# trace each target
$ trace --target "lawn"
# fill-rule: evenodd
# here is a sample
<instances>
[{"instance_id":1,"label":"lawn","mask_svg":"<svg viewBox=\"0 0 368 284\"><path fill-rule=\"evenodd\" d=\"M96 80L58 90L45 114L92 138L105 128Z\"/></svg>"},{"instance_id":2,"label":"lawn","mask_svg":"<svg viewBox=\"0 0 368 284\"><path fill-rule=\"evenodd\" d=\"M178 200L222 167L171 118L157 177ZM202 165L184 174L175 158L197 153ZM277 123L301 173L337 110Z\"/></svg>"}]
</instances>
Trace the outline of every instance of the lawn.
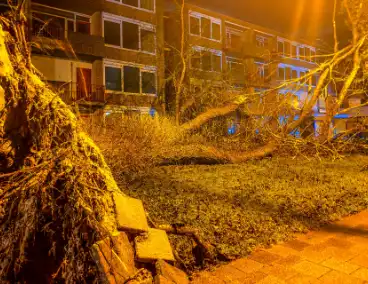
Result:
<instances>
[{"instance_id":1,"label":"lawn","mask_svg":"<svg viewBox=\"0 0 368 284\"><path fill-rule=\"evenodd\" d=\"M288 238L294 233L318 227L328 222L368 207L368 172L361 171L361 167L368 164L368 157L354 156L341 160L333 161L329 160L272 158L238 165L190 166L171 166L154 168L128 186L128 194L141 199L153 220L160 224L182 223L200 229L202 236L224 254L231 258L247 256L257 245L265 246ZM185 237L171 237L174 246L189 271L200 268L192 254L193 244Z\"/></svg>"}]
</instances>

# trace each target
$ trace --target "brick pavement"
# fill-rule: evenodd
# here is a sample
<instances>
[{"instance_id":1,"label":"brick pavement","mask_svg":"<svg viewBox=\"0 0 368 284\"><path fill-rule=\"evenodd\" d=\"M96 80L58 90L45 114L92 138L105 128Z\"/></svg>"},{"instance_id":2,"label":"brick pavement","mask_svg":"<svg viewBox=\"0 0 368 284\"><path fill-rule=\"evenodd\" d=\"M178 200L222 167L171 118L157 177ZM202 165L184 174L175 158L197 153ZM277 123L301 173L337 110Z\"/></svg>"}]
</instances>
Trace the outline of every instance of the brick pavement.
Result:
<instances>
[{"instance_id":1,"label":"brick pavement","mask_svg":"<svg viewBox=\"0 0 368 284\"><path fill-rule=\"evenodd\" d=\"M255 251L247 258L237 260L220 267L213 272L203 272L197 275L191 283L196 284L222 284L231 283L235 284L272 283L305 284L303 283L333 284L368 283L368 210L326 226L319 231L312 231L306 234L300 234L293 240L275 245L268 249L259 249Z\"/></svg>"}]
</instances>

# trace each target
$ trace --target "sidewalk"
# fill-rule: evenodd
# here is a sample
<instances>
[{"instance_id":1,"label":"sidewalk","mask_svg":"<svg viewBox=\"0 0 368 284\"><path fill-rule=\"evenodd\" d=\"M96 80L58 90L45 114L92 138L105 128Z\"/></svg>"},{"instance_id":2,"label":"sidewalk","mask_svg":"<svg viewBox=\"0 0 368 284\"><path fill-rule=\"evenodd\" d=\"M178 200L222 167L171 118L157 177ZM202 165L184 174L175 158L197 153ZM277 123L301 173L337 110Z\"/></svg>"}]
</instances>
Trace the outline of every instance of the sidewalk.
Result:
<instances>
[{"instance_id":1,"label":"sidewalk","mask_svg":"<svg viewBox=\"0 0 368 284\"><path fill-rule=\"evenodd\" d=\"M218 284L231 283L237 284L266 283L282 283L297 284L301 283L352 284L368 283L368 210L327 226L319 231L313 231L303 235L298 235L296 239L282 244L275 245L269 249L261 249L254 252L247 258L237 260L212 272L202 272L193 280L193 284Z\"/></svg>"}]
</instances>

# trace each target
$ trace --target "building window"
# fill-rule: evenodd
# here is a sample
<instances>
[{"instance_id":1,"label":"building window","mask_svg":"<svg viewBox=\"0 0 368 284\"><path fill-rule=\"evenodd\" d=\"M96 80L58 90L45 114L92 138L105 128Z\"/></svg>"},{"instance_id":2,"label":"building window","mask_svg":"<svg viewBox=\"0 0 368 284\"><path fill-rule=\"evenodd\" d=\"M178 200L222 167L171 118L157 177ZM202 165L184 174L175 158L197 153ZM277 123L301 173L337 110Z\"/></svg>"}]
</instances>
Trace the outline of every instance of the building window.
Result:
<instances>
[{"instance_id":1,"label":"building window","mask_svg":"<svg viewBox=\"0 0 368 284\"><path fill-rule=\"evenodd\" d=\"M269 66L267 64L259 62L255 62L257 70L257 77L260 79L267 79L269 76Z\"/></svg>"},{"instance_id":2,"label":"building window","mask_svg":"<svg viewBox=\"0 0 368 284\"><path fill-rule=\"evenodd\" d=\"M126 66L125 65L123 69L124 71L124 92L131 93L140 93L140 69L136 67Z\"/></svg>"},{"instance_id":3,"label":"building window","mask_svg":"<svg viewBox=\"0 0 368 284\"><path fill-rule=\"evenodd\" d=\"M259 47L268 48L268 38L264 36L258 35L256 35L256 45Z\"/></svg>"},{"instance_id":4,"label":"building window","mask_svg":"<svg viewBox=\"0 0 368 284\"><path fill-rule=\"evenodd\" d=\"M135 50L139 50L140 39L139 38L139 25L128 22L123 22L122 37L123 35L123 48L131 49Z\"/></svg>"},{"instance_id":5,"label":"building window","mask_svg":"<svg viewBox=\"0 0 368 284\"><path fill-rule=\"evenodd\" d=\"M280 55L284 55L285 54L284 47L284 42L282 41L278 41L278 52Z\"/></svg>"},{"instance_id":6,"label":"building window","mask_svg":"<svg viewBox=\"0 0 368 284\"><path fill-rule=\"evenodd\" d=\"M194 35L198 35L199 37L200 33L200 19L195 17L190 17L190 33Z\"/></svg>"},{"instance_id":7,"label":"building window","mask_svg":"<svg viewBox=\"0 0 368 284\"><path fill-rule=\"evenodd\" d=\"M292 45L292 55L291 53L292 58L298 58L297 47L296 45Z\"/></svg>"},{"instance_id":8,"label":"building window","mask_svg":"<svg viewBox=\"0 0 368 284\"><path fill-rule=\"evenodd\" d=\"M296 70L292 70L292 79L297 79L298 77L298 71Z\"/></svg>"},{"instance_id":9,"label":"building window","mask_svg":"<svg viewBox=\"0 0 368 284\"><path fill-rule=\"evenodd\" d=\"M157 90L156 85L156 72L151 69L144 67L126 65L119 67L105 66L105 84L106 90L111 91L122 91L122 89L125 93L138 94L156 94Z\"/></svg>"},{"instance_id":10,"label":"building window","mask_svg":"<svg viewBox=\"0 0 368 284\"><path fill-rule=\"evenodd\" d=\"M121 70L121 68L109 67L105 67L105 85L107 90L117 91L121 91L122 89Z\"/></svg>"},{"instance_id":11,"label":"building window","mask_svg":"<svg viewBox=\"0 0 368 284\"><path fill-rule=\"evenodd\" d=\"M309 48L305 48L306 57L305 60L308 61L312 61L310 60L311 58L310 59L311 53L311 49Z\"/></svg>"},{"instance_id":12,"label":"building window","mask_svg":"<svg viewBox=\"0 0 368 284\"><path fill-rule=\"evenodd\" d=\"M121 45L121 41L120 34L121 34L120 23L118 23L104 20L104 31L105 43L108 44L112 45L119 46Z\"/></svg>"},{"instance_id":13,"label":"building window","mask_svg":"<svg viewBox=\"0 0 368 284\"><path fill-rule=\"evenodd\" d=\"M305 60L306 59L305 56L305 47L299 47L299 59L301 60Z\"/></svg>"},{"instance_id":14,"label":"building window","mask_svg":"<svg viewBox=\"0 0 368 284\"><path fill-rule=\"evenodd\" d=\"M197 47L198 48L194 49L191 57L191 67L195 69L200 69L206 71L221 72L222 70L222 53L219 51L202 49Z\"/></svg>"},{"instance_id":15,"label":"building window","mask_svg":"<svg viewBox=\"0 0 368 284\"><path fill-rule=\"evenodd\" d=\"M104 30L105 44L112 45L128 49L146 52L152 54L156 53L156 36L154 28L152 25L141 22L135 21L131 21L127 19L123 19L119 17L114 17L114 20L104 19ZM109 16L106 18L110 18Z\"/></svg>"},{"instance_id":16,"label":"building window","mask_svg":"<svg viewBox=\"0 0 368 284\"><path fill-rule=\"evenodd\" d=\"M311 50L311 54L310 61L312 62L316 62L316 51L312 49Z\"/></svg>"},{"instance_id":17,"label":"building window","mask_svg":"<svg viewBox=\"0 0 368 284\"><path fill-rule=\"evenodd\" d=\"M142 93L147 94L156 94L156 78L155 73L149 72L142 72Z\"/></svg>"},{"instance_id":18,"label":"building window","mask_svg":"<svg viewBox=\"0 0 368 284\"><path fill-rule=\"evenodd\" d=\"M235 49L240 50L242 46L242 33L243 32L228 28L226 32L227 43L227 47Z\"/></svg>"},{"instance_id":19,"label":"building window","mask_svg":"<svg viewBox=\"0 0 368 284\"><path fill-rule=\"evenodd\" d=\"M33 35L37 36L46 37L54 39L63 40L68 37L68 32L76 32L86 34L90 34L90 18L86 16L81 16L77 14L73 14L72 12L64 13L63 12L63 16L59 16L60 11L55 11L55 15L43 14L44 13L34 12L32 14L32 31ZM67 17L66 14L71 14Z\"/></svg>"},{"instance_id":20,"label":"building window","mask_svg":"<svg viewBox=\"0 0 368 284\"><path fill-rule=\"evenodd\" d=\"M114 2L115 2L126 5L142 9L152 11L154 11L155 7L155 0L108 0Z\"/></svg>"},{"instance_id":21,"label":"building window","mask_svg":"<svg viewBox=\"0 0 368 284\"><path fill-rule=\"evenodd\" d=\"M191 34L194 35L218 41L221 41L221 21L218 19L213 18L199 13L194 12L190 12L189 14L190 18L190 25L189 29Z\"/></svg>"},{"instance_id":22,"label":"building window","mask_svg":"<svg viewBox=\"0 0 368 284\"><path fill-rule=\"evenodd\" d=\"M284 42L284 55L287 56L291 56L291 43L289 42Z\"/></svg>"},{"instance_id":23,"label":"building window","mask_svg":"<svg viewBox=\"0 0 368 284\"><path fill-rule=\"evenodd\" d=\"M313 75L312 78L312 86L317 86L317 83L318 79L317 75Z\"/></svg>"},{"instance_id":24,"label":"building window","mask_svg":"<svg viewBox=\"0 0 368 284\"><path fill-rule=\"evenodd\" d=\"M283 80L281 81L285 80L285 68L283 67L279 67L278 70L278 76L279 80Z\"/></svg>"}]
</instances>

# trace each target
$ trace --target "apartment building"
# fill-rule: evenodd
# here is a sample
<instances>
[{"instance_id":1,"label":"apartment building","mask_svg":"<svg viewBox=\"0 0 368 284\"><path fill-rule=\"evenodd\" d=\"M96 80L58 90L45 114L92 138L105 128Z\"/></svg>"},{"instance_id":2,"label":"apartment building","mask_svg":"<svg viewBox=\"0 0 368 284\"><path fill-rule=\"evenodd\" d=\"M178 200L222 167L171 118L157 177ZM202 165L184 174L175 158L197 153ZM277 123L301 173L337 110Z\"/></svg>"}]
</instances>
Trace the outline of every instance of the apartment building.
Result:
<instances>
[{"instance_id":1,"label":"apartment building","mask_svg":"<svg viewBox=\"0 0 368 284\"><path fill-rule=\"evenodd\" d=\"M289 84L272 92L266 91L305 76L311 70L317 67L317 47L311 43L304 40L290 38L290 36L259 26L247 22L242 19L238 19L231 16L215 12L206 7L199 7L193 4L187 3L184 10L184 38L188 70L187 81L191 88L200 88L207 84L213 87L225 85L233 90L252 92L259 94L259 102L247 106L247 112L254 115L260 115L265 113L265 108L271 112L287 99L294 107L297 114L307 97L311 95L318 81L317 75L300 83ZM175 55L180 48L181 38L180 32L181 22L181 8L172 1L167 1L165 23L165 40L168 44L168 49L171 50L170 57L178 59L169 62L168 73L174 73L173 69L180 64L180 57ZM316 120L320 119L319 114L324 112L324 105L322 100L314 109ZM285 120L285 116L279 117L280 122Z\"/></svg>"},{"instance_id":2,"label":"apartment building","mask_svg":"<svg viewBox=\"0 0 368 284\"><path fill-rule=\"evenodd\" d=\"M160 106L160 101L163 97L164 59L160 50L163 45L163 5L160 0L66 0L62 1L52 0L34 0L31 4L31 24L30 31L33 44L32 55L32 61L36 68L44 75L44 79L59 93L65 102L77 106L81 113L91 113L101 109L107 114L114 112L136 111L142 113L151 113Z\"/></svg>"}]
</instances>

